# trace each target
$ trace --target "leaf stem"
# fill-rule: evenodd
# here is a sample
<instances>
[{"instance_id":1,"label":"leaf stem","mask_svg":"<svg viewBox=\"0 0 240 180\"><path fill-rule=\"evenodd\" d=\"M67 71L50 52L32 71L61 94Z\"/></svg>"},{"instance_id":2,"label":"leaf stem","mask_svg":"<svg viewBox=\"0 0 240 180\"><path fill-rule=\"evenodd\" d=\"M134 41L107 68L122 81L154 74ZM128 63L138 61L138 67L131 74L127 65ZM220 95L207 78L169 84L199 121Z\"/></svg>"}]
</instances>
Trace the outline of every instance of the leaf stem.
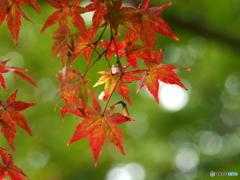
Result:
<instances>
[{"instance_id":1,"label":"leaf stem","mask_svg":"<svg viewBox=\"0 0 240 180\"><path fill-rule=\"evenodd\" d=\"M99 54L96 50L97 45L102 38L103 35L106 29L107 25L106 23L104 27L104 28L97 41L92 44L96 45L93 47L93 53L92 51L90 60L91 62L94 53L95 52L99 55L97 59L91 64L90 63L90 62L88 63L84 73L82 77L85 77L87 72L89 71L89 68L90 70L92 66L101 58L104 53L104 52L100 54Z\"/></svg>"},{"instance_id":2,"label":"leaf stem","mask_svg":"<svg viewBox=\"0 0 240 180\"><path fill-rule=\"evenodd\" d=\"M104 108L103 113L104 114L107 108L111 98L116 87L119 82L120 81L123 74L122 69L122 64L121 64L119 56L118 51L117 45L115 39L115 34L114 36L113 31L112 22L111 15L107 16L108 18L108 20L110 28L111 39L109 45L109 47L107 48L109 48L112 42L113 41L116 53L117 59L116 63L118 64L118 67L120 71L120 75L119 78L116 83L114 87L107 100L106 104ZM110 9L109 8L108 10L109 6L107 6L108 15L109 14L111 13ZM116 32L115 32L116 34L118 33Z\"/></svg>"}]
</instances>

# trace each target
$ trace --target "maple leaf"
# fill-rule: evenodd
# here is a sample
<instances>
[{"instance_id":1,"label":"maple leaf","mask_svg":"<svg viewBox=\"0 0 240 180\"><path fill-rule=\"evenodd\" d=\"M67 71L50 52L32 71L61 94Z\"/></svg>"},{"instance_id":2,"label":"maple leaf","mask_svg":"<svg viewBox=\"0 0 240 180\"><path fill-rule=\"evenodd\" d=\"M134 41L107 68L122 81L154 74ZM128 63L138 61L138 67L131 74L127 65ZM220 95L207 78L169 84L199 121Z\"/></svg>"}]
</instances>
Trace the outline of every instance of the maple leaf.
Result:
<instances>
[{"instance_id":1,"label":"maple leaf","mask_svg":"<svg viewBox=\"0 0 240 180\"><path fill-rule=\"evenodd\" d=\"M110 59L113 53L114 54L119 54L117 55L123 54L123 52L125 48L126 44L125 46L125 41L121 41L117 43L116 44L116 48L115 45L114 41L116 41L116 38L114 38L110 40L110 43L107 42L103 40L101 40L102 45L103 43L103 47L106 51L107 49L106 55L108 59ZM117 48L117 52L116 50Z\"/></svg>"},{"instance_id":2,"label":"maple leaf","mask_svg":"<svg viewBox=\"0 0 240 180\"><path fill-rule=\"evenodd\" d=\"M153 51L145 50L146 51L142 54L142 58L144 61L146 66L149 68L159 65L162 61L163 60L163 56L162 49L159 50L154 52Z\"/></svg>"},{"instance_id":3,"label":"maple leaf","mask_svg":"<svg viewBox=\"0 0 240 180\"><path fill-rule=\"evenodd\" d=\"M134 31L135 30L134 25L130 20L132 16L134 16L141 10L137 10L131 7L125 7L121 6L122 4L122 0L118 0L116 1L112 1L110 4L110 1L106 1L108 13L106 14L104 18L111 28L115 30L116 34L118 33L118 26L121 25Z\"/></svg>"},{"instance_id":4,"label":"maple leaf","mask_svg":"<svg viewBox=\"0 0 240 180\"><path fill-rule=\"evenodd\" d=\"M173 70L176 69L186 69L191 70L188 68L180 68L173 65L169 65L169 64L157 66L157 65L161 63L163 57L161 51L157 51L152 53L152 57L147 60L149 61L145 61L146 64L149 68L149 70L145 72L142 73L142 80L141 80L137 91L139 91L145 84L151 94L153 95L157 103L159 103L158 95L159 87L159 80L165 83L170 84L174 84L178 85L183 88L187 90L187 88L181 83L180 79L175 73Z\"/></svg>"},{"instance_id":5,"label":"maple leaf","mask_svg":"<svg viewBox=\"0 0 240 180\"><path fill-rule=\"evenodd\" d=\"M125 83L128 82L132 82L136 80L141 80L141 78L134 75L136 73L140 73L139 71L125 72L124 72L129 65L128 65L124 67L123 72L120 72L120 70L114 66L112 66L111 70L112 72L105 71L101 71L97 73L103 74L102 75L93 87L95 87L97 86L105 83L104 91L103 92L103 97L102 99L105 103L116 88L118 93L122 95L129 103L130 105L132 104L131 100L129 96L129 89L127 84Z\"/></svg>"},{"instance_id":6,"label":"maple leaf","mask_svg":"<svg viewBox=\"0 0 240 180\"><path fill-rule=\"evenodd\" d=\"M110 142L120 149L119 150L124 156L125 154L122 142L122 134L120 129L114 124L118 124L123 123L129 121L134 121L133 119L126 117L121 114L117 113L111 113L111 111L110 110L106 110L104 114L101 114L101 108L97 100L93 101L93 107L95 108L89 107L86 108L86 116L85 118L80 124L76 126L76 129L72 137L68 143L68 145L83 138L87 136L89 136L90 146L92 150L94 158L94 163L96 167L97 164L99 155L102 147L104 143L105 138L108 138ZM72 113L73 113L81 117L83 117L81 113L80 114L78 110L74 109L67 112Z\"/></svg>"},{"instance_id":7,"label":"maple leaf","mask_svg":"<svg viewBox=\"0 0 240 180\"><path fill-rule=\"evenodd\" d=\"M10 120L7 124L4 120L0 119L0 125L2 134L3 134L7 141L9 145L12 150L15 150L14 145L14 140L16 132L16 130L15 123L11 121Z\"/></svg>"},{"instance_id":8,"label":"maple leaf","mask_svg":"<svg viewBox=\"0 0 240 180\"><path fill-rule=\"evenodd\" d=\"M8 11L7 10L8 5L8 1L0 1L0 8L1 6L0 11L0 26L5 19Z\"/></svg>"},{"instance_id":9,"label":"maple leaf","mask_svg":"<svg viewBox=\"0 0 240 180\"><path fill-rule=\"evenodd\" d=\"M139 35L139 34L134 31L130 29L127 29L126 32L125 37L125 41L128 42L132 42L132 43L136 41L138 39Z\"/></svg>"},{"instance_id":10,"label":"maple leaf","mask_svg":"<svg viewBox=\"0 0 240 180\"><path fill-rule=\"evenodd\" d=\"M71 32L71 31L65 24L61 19L59 23L59 28L53 33L52 33L51 37L56 40L53 45L52 48L52 57L60 56L60 57L63 67L65 64L67 54L72 50L69 47L69 40Z\"/></svg>"},{"instance_id":11,"label":"maple leaf","mask_svg":"<svg viewBox=\"0 0 240 180\"><path fill-rule=\"evenodd\" d=\"M3 179L8 176L13 180L28 180L27 176L25 174L20 168L15 165L14 164L12 158L13 157L9 154L5 155L6 154L2 155L1 156L3 164L0 164L0 179Z\"/></svg>"},{"instance_id":12,"label":"maple leaf","mask_svg":"<svg viewBox=\"0 0 240 180\"><path fill-rule=\"evenodd\" d=\"M142 10L138 14L138 15L130 19L134 25L135 30L140 34L141 42L142 40L143 45L149 47L154 48L154 47L156 43L156 36L154 32L155 32L172 37L174 39L178 40L177 36L173 34L167 23L162 19L158 17L157 16L163 12L165 8L171 5L172 3L165 4L160 6L157 6L149 8L150 2L150 0L146 0L142 5L140 9Z\"/></svg>"},{"instance_id":13,"label":"maple leaf","mask_svg":"<svg viewBox=\"0 0 240 180\"><path fill-rule=\"evenodd\" d=\"M38 4L38 0L17 0L18 3L26 6L30 6L34 8L40 15L41 11Z\"/></svg>"},{"instance_id":14,"label":"maple leaf","mask_svg":"<svg viewBox=\"0 0 240 180\"><path fill-rule=\"evenodd\" d=\"M75 58L81 54L84 54L84 56L88 63L90 62L90 56L95 47L100 47L97 45L92 43L92 42L94 39L96 34L94 29L92 28L91 28L86 31L87 32L79 35L76 35L76 41L78 41L74 44L76 44L76 50L73 52L76 54L74 58Z\"/></svg>"},{"instance_id":15,"label":"maple leaf","mask_svg":"<svg viewBox=\"0 0 240 180\"><path fill-rule=\"evenodd\" d=\"M119 57L125 57L129 64L133 66L136 70L137 66L137 58L143 59L146 55L144 54L144 50L149 49L149 48L139 45L134 45L134 42L132 42L128 40L124 40L117 43L115 48L115 43L113 42L117 39L115 38L110 40L111 45L107 42L103 40L101 40L104 49L108 51L107 52L106 55L108 59L113 55L111 54L118 54Z\"/></svg>"},{"instance_id":16,"label":"maple leaf","mask_svg":"<svg viewBox=\"0 0 240 180\"><path fill-rule=\"evenodd\" d=\"M0 149L0 153L1 157L3 155L8 155L10 153L5 153L2 151L6 149L2 148Z\"/></svg>"},{"instance_id":17,"label":"maple leaf","mask_svg":"<svg viewBox=\"0 0 240 180\"><path fill-rule=\"evenodd\" d=\"M88 98L88 94L91 94L90 90L87 89L86 84L89 80L85 78L83 78L81 74L75 69L68 69L68 70L65 77L63 76L57 76L58 80L63 84L55 91L60 92L58 91L63 92L60 97L60 99L64 99L66 101L66 105L65 106L61 108L62 118L63 120L64 118L66 113L71 105L74 104L77 106L80 104L81 104L81 109L85 109L84 108L87 104Z\"/></svg>"},{"instance_id":18,"label":"maple leaf","mask_svg":"<svg viewBox=\"0 0 240 180\"><path fill-rule=\"evenodd\" d=\"M38 87L31 77L19 71L27 71L29 70L25 69L9 66L6 66L6 64L10 59L3 61L0 62L0 86L2 86L5 90L7 89L6 84L4 78L2 74L4 73L11 72L14 76L15 80L17 80L19 76L20 77L27 81L36 87Z\"/></svg>"},{"instance_id":19,"label":"maple leaf","mask_svg":"<svg viewBox=\"0 0 240 180\"><path fill-rule=\"evenodd\" d=\"M0 101L0 125L2 128L1 132L3 133L9 144L12 149L14 149L13 145L13 141L16 133L15 124L16 124L28 132L29 135L32 135L31 131L24 116L18 112L26 109L31 106L35 105L37 103L28 103L21 101L15 101L18 90L16 90L7 100L5 104L3 101Z\"/></svg>"},{"instance_id":20,"label":"maple leaf","mask_svg":"<svg viewBox=\"0 0 240 180\"><path fill-rule=\"evenodd\" d=\"M60 10L55 11L52 15L49 16L44 25L41 31L41 33L48 27L49 27L61 21L65 22L66 26L68 23L67 17L71 17L71 21L74 26L81 32L83 33L87 31L86 30L84 19L83 19L80 14L85 12L85 10L81 7L79 6L80 0L74 0L70 5L68 0L60 0L62 1L56 0L47 0L48 3L52 6Z\"/></svg>"},{"instance_id":21,"label":"maple leaf","mask_svg":"<svg viewBox=\"0 0 240 180\"><path fill-rule=\"evenodd\" d=\"M125 57L129 64L133 66L136 70L137 66L137 58L141 59L145 59L143 58L145 57L144 50L149 49L149 48L139 45L134 45L134 42L126 41L124 50L120 56Z\"/></svg>"},{"instance_id":22,"label":"maple leaf","mask_svg":"<svg viewBox=\"0 0 240 180\"><path fill-rule=\"evenodd\" d=\"M36 0L2 0L0 3L1 10L0 11L0 26L5 19L6 19L8 27L9 30L12 36L13 40L15 44L18 44L18 35L20 30L21 22L21 16L22 16L27 20L33 22L29 17L25 14L20 5L21 4L33 7L40 15L40 10Z\"/></svg>"},{"instance_id":23,"label":"maple leaf","mask_svg":"<svg viewBox=\"0 0 240 180\"><path fill-rule=\"evenodd\" d=\"M107 13L105 1L101 0L89 0L93 3L88 4L85 8L85 12L87 12L94 11L92 19L92 28L95 32L94 34L96 33L98 28L99 28L101 23L104 19L104 17L106 14Z\"/></svg>"}]
</instances>

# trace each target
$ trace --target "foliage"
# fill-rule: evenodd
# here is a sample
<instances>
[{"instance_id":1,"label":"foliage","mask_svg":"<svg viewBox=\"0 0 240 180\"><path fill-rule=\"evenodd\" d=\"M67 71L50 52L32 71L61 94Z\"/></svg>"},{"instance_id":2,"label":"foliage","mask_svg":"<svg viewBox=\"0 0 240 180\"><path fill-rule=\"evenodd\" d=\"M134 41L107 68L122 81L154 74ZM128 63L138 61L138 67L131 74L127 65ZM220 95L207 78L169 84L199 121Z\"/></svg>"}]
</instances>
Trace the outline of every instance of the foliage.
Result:
<instances>
[{"instance_id":1,"label":"foliage","mask_svg":"<svg viewBox=\"0 0 240 180\"><path fill-rule=\"evenodd\" d=\"M190 69L188 68L181 68L168 64L161 64L163 57L162 49L155 50L156 40L155 32L168 36L174 39L178 40L177 36L173 34L167 23L162 19L158 17L171 3L165 4L160 6L150 7L150 0L146 0L143 4L138 5L135 7L124 7L121 0L91 0L89 4L84 7L80 6L80 0L74 0L70 2L67 0L47 0L48 4L57 9L46 21L41 31L43 33L45 29L55 24L58 24L58 29L50 35L55 41L52 47L52 57L59 57L61 61L62 67L57 78L61 84L57 91L62 93L59 99L65 100L65 106L61 107L62 120L65 118L66 113L71 113L79 117L84 118L77 127L68 145L89 135L90 146L92 150L94 158L94 164L97 165L99 154L106 138L120 150L123 155L125 155L121 131L116 124L134 120L130 118L125 100L130 106L132 103L129 93L129 84L135 81L139 81L138 91L145 86L153 96L158 104L159 81L171 84L175 84L185 89L187 89L181 82L179 77L174 72L175 69ZM14 150L13 141L16 133L15 124L23 128L31 135L31 132L24 116L17 112L36 104L19 101L15 101L17 90L7 99L6 103L0 100L1 131L8 142L11 149L0 148L4 151ZM31 6L40 14L40 8L36 0L31 1L25 0L8 0L0 2L1 9L0 14L0 25L6 20L8 24L8 28L12 36L14 43L18 45L18 35L21 24L21 16L27 20L33 22L22 10L21 5ZM25 174L17 167L13 164L11 154L1 152L1 154L4 165L0 165L1 177L8 175L13 179L26 179ZM100 60L106 62L109 68L108 70L99 69L100 78L93 87L104 84L104 89L97 99L93 89L90 89L87 84L90 80L87 78L88 73L93 66L95 67ZM27 71L27 70L14 67L6 66L7 60L1 62L0 67L0 85L6 90L7 88L2 74L9 72L13 73L16 79L19 76L33 85L37 87L36 83L27 75L19 71ZM86 26L81 14L93 11L92 23L90 27ZM81 67L81 70L74 67L73 62L81 61L81 54L85 57L86 63L86 67ZM114 103L110 106L110 101L113 95L115 90L122 96L122 100ZM118 26L124 26L126 34L122 36ZM120 103L122 107L122 113L116 113L116 108ZM104 35L109 28L110 33L110 37L103 39ZM16 169L16 173L12 174L10 167ZM144 64L144 68L139 68L142 61ZM102 108L99 101L103 101ZM142 44L137 44L139 39Z\"/></svg>"}]
</instances>

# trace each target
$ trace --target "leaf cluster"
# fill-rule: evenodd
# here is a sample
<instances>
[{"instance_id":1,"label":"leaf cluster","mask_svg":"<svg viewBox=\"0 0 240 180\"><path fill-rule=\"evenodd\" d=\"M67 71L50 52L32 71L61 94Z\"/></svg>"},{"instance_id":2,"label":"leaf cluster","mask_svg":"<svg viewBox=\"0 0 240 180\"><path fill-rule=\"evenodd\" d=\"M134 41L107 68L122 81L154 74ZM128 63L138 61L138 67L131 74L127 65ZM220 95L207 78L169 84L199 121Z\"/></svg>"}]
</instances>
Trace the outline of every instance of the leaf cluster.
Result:
<instances>
[{"instance_id":1,"label":"leaf cluster","mask_svg":"<svg viewBox=\"0 0 240 180\"><path fill-rule=\"evenodd\" d=\"M64 119L66 113L72 113L84 119L77 127L68 145L84 137L89 136L90 146L93 153L95 166L97 163L98 157L105 138L118 147L124 155L122 140L120 131L113 123L116 119L108 117L114 117L121 115L113 112L114 108L117 104L109 105L110 100L115 90L123 97L122 103L125 99L130 106L132 103L129 93L129 83L135 81L139 81L138 91L145 86L153 96L158 104L159 102L158 96L159 86L159 81L170 84L176 84L185 89L187 89L181 82L179 78L173 70L179 68L172 65L162 65L163 54L161 49L155 51L156 39L156 33L160 33L174 39L178 40L177 36L173 34L167 23L158 16L172 3L165 4L160 6L150 7L150 0L147 0L137 8L123 6L122 0L91 0L89 4L85 6L81 6L79 0L75 0L71 2L67 0L60 1L56 0L48 0L49 4L58 10L49 16L44 25L41 32L54 24L58 23L58 29L50 36L56 40L52 47L52 57L60 56L62 65L61 76L56 76L62 85L56 90L62 92L60 99L65 100L66 105L61 108L62 118ZM100 61L105 61L110 69L97 72L102 75L93 87L104 84L104 88L98 99L104 102L104 109L99 108L94 92L89 88L87 84L90 80L86 78L90 69ZM93 12L92 23L90 27L87 27L81 15L88 12ZM82 61L81 54L85 57L87 65L79 70L74 68L72 61ZM129 121L129 114L122 113L121 122ZM145 65L146 69L139 69L139 61L143 61ZM72 23L76 29L77 33L72 33L69 24ZM119 30L119 26L123 26L126 30L124 36ZM103 39L103 35L108 31L111 33L108 39ZM123 112L127 112L127 106L124 102ZM89 107L89 99L91 98L93 102ZM139 38L141 44L136 43Z\"/></svg>"},{"instance_id":2,"label":"leaf cluster","mask_svg":"<svg viewBox=\"0 0 240 180\"><path fill-rule=\"evenodd\" d=\"M119 149L122 154L125 155L121 131L118 127L117 124L133 121L128 112L127 104L132 105L133 103L129 94L129 84L137 80L139 84L137 92L145 86L153 96L158 104L159 81L170 84L175 84L185 89L187 89L181 82L179 78L174 71L176 69L190 69L186 68L181 68L168 64L162 64L163 54L163 49L156 49L156 32L178 40L178 38L171 30L168 25L162 18L158 17L171 3L165 4L160 6L150 7L150 0L147 0L135 7L130 7L123 6L122 0L90 0L89 4L85 6L81 6L81 0L47 0L48 4L56 9L47 19L44 24L40 33L42 33L50 26L57 24L58 28L50 35L54 40L52 47L52 58L59 57L62 67L59 71L60 75L56 76L61 86L56 91L61 92L59 99L65 101L65 105L60 108L62 119L64 119L67 112L84 119L77 126L68 145L81 139L88 136L94 159L94 164L97 165L98 159L103 145L106 138ZM24 129L31 135L31 131L26 122L25 118L17 112L35 104L15 101L17 90L7 99L6 103L0 102L0 116L2 131L13 150L13 140L16 132L15 125L16 124ZM27 20L33 22L22 10L21 5L31 6L40 14L40 8L37 3L37 0L8 0L0 2L0 26L5 19L8 24L8 28L13 38L14 43L18 44L18 35L21 24L21 16ZM93 66L97 67L99 61L107 63L108 69L102 70L100 66L98 73L101 75L93 87L105 84L102 92L97 99L93 89L88 86L88 72ZM0 63L0 85L6 90L6 85L2 73L12 72L15 77L19 76L37 87L37 86L31 78L21 72L27 70L18 68L6 66L7 60ZM91 26L87 26L81 14L89 12L93 13ZM122 96L122 100L110 104L110 101L115 91ZM79 68L74 67L73 62L77 63L82 61L86 61L86 66ZM2 152L3 163L6 167L7 161L12 162L11 158L6 156ZM116 113L116 107L121 105L122 113ZM139 68L140 61L144 62L145 68ZM120 32L120 25L125 29L125 33ZM108 31L110 35L104 39ZM10 177L11 172L7 171Z\"/></svg>"}]
</instances>

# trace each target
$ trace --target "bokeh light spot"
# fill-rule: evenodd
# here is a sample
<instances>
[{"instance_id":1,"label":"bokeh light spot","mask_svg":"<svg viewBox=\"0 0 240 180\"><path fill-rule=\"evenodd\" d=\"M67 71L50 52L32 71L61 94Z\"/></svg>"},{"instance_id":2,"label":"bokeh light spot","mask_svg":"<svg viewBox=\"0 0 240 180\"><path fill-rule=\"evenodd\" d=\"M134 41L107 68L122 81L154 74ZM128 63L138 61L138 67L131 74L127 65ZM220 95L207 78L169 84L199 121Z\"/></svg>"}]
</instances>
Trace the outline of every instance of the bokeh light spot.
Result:
<instances>
[{"instance_id":1,"label":"bokeh light spot","mask_svg":"<svg viewBox=\"0 0 240 180\"><path fill-rule=\"evenodd\" d=\"M34 91L34 95L36 99L40 99L43 102L55 101L56 100L55 98L57 94L55 92L56 87L55 84L52 79L47 78L43 78L39 80L37 84L38 84L39 88L36 88Z\"/></svg>"},{"instance_id":2,"label":"bokeh light spot","mask_svg":"<svg viewBox=\"0 0 240 180\"><path fill-rule=\"evenodd\" d=\"M144 180L145 178L145 171L143 167L140 164L136 163L129 163L127 164L120 164L114 167L107 173L106 180Z\"/></svg>"},{"instance_id":3,"label":"bokeh light spot","mask_svg":"<svg viewBox=\"0 0 240 180\"><path fill-rule=\"evenodd\" d=\"M208 131L203 131L203 133L200 138L199 141L199 146L202 153L209 155L213 155L218 153L221 149L223 145L223 144L221 136L214 132Z\"/></svg>"},{"instance_id":4,"label":"bokeh light spot","mask_svg":"<svg viewBox=\"0 0 240 180\"><path fill-rule=\"evenodd\" d=\"M34 46L36 43L37 39L36 35L36 31L35 30L37 29L32 29L32 25L30 23L26 26L22 26L21 29L19 36L19 47L24 48L24 51L29 51L34 48Z\"/></svg>"},{"instance_id":5,"label":"bokeh light spot","mask_svg":"<svg viewBox=\"0 0 240 180\"><path fill-rule=\"evenodd\" d=\"M225 122L228 126L233 128L239 125L239 123L240 111L231 110L223 107L221 110L220 115L221 118L223 122Z\"/></svg>"},{"instance_id":6,"label":"bokeh light spot","mask_svg":"<svg viewBox=\"0 0 240 180\"><path fill-rule=\"evenodd\" d=\"M225 83L225 86L227 90L230 94L236 95L240 95L240 73L234 73L230 75L229 75Z\"/></svg>"},{"instance_id":7,"label":"bokeh light spot","mask_svg":"<svg viewBox=\"0 0 240 180\"><path fill-rule=\"evenodd\" d=\"M188 51L193 57L197 55L197 57L201 57L206 54L206 53L208 50L208 44L206 39L201 36L196 36L192 38L191 38L188 43L188 48L187 46Z\"/></svg>"},{"instance_id":8,"label":"bokeh light spot","mask_svg":"<svg viewBox=\"0 0 240 180\"><path fill-rule=\"evenodd\" d=\"M221 154L225 156L233 156L239 153L240 149L240 141L239 137L233 134L227 134L222 137L222 138L224 146L223 147L221 151Z\"/></svg>"},{"instance_id":9,"label":"bokeh light spot","mask_svg":"<svg viewBox=\"0 0 240 180\"><path fill-rule=\"evenodd\" d=\"M175 159L175 164L177 168L183 172L187 172L192 170L195 169L198 164L199 160L199 154L194 150L190 148L184 148L180 149Z\"/></svg>"},{"instance_id":10,"label":"bokeh light spot","mask_svg":"<svg viewBox=\"0 0 240 180\"><path fill-rule=\"evenodd\" d=\"M23 68L24 61L23 56L19 53L15 51L13 51L8 53L4 56L3 60L5 60L10 59L10 60L7 64L7 66L12 66L21 68L22 66Z\"/></svg>"},{"instance_id":11,"label":"bokeh light spot","mask_svg":"<svg viewBox=\"0 0 240 180\"><path fill-rule=\"evenodd\" d=\"M171 111L178 111L180 110L187 104L188 100L188 92L182 88L176 85L170 85L163 83L161 83L160 91L160 95L159 93L161 103L159 104L165 109Z\"/></svg>"},{"instance_id":12,"label":"bokeh light spot","mask_svg":"<svg viewBox=\"0 0 240 180\"><path fill-rule=\"evenodd\" d=\"M49 151L44 148L40 146L35 146L31 148L27 154L26 159L29 164L33 167L37 169L40 168L44 167L47 164L50 157L50 155Z\"/></svg>"}]
</instances>

